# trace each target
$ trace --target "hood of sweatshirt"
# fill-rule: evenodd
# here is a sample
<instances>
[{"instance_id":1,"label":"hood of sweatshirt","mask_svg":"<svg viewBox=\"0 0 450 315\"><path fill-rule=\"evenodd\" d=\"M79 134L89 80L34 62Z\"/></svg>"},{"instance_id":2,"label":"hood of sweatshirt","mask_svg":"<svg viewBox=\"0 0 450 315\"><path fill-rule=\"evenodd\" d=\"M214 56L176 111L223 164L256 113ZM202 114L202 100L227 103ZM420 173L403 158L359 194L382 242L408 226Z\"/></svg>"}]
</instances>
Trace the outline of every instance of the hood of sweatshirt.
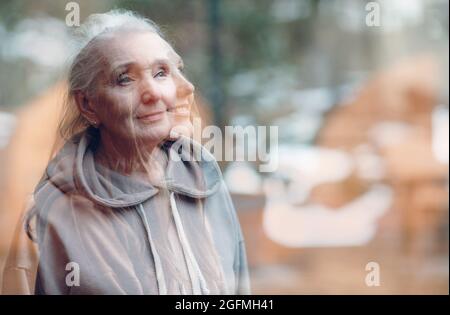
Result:
<instances>
[{"instance_id":1,"label":"hood of sweatshirt","mask_svg":"<svg viewBox=\"0 0 450 315\"><path fill-rule=\"evenodd\" d=\"M81 190L91 199L99 205L114 208L130 207L141 204L156 194L159 188L145 181L110 170L94 161L94 152L92 136L86 132L77 135L67 142L49 164L44 175L36 189L36 196L39 200L39 191L48 184L57 188L65 194L75 190ZM165 175L165 181L160 184L171 192L195 198L205 198L215 193L220 186L221 172L215 160L210 152L190 138L183 137L175 141L167 141L161 146L169 157Z\"/></svg>"}]
</instances>

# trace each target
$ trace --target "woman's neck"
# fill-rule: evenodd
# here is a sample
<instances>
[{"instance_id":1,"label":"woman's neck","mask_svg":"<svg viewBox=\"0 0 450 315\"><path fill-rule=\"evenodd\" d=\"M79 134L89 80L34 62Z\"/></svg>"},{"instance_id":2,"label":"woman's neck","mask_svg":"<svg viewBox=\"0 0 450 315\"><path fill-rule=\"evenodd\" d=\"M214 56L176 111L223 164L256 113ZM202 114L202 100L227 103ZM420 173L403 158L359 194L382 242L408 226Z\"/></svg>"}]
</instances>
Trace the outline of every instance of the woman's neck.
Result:
<instances>
[{"instance_id":1,"label":"woman's neck","mask_svg":"<svg viewBox=\"0 0 450 315\"><path fill-rule=\"evenodd\" d=\"M162 148L156 143L141 143L128 139L123 140L115 138L108 134L100 132L100 140L94 155L95 161L113 170L126 175L133 175L150 180L153 184L161 182L164 178L165 170L167 166L168 160L167 156Z\"/></svg>"}]
</instances>

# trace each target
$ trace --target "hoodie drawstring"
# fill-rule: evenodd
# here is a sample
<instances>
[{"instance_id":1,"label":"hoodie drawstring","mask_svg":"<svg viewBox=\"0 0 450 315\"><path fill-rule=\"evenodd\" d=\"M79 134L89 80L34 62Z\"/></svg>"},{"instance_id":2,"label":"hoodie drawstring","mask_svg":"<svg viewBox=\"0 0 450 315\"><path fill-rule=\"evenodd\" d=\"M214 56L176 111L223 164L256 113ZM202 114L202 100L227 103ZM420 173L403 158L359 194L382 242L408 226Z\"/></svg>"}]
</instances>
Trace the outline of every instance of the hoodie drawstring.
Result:
<instances>
[{"instance_id":1,"label":"hoodie drawstring","mask_svg":"<svg viewBox=\"0 0 450 315\"><path fill-rule=\"evenodd\" d=\"M187 264L189 273L191 280L194 295L203 294L207 295L210 293L203 275L196 260L186 236L181 220L178 209L176 204L174 192L170 192L170 201L172 212L179 237Z\"/></svg>"},{"instance_id":2,"label":"hoodie drawstring","mask_svg":"<svg viewBox=\"0 0 450 315\"><path fill-rule=\"evenodd\" d=\"M167 289L164 277L164 273L163 271L160 257L156 249L151 233L150 229L144 209L142 205L143 204L139 204L138 212L140 215L145 227L147 234L148 239L150 243L151 251L153 256L155 267L158 289L160 295L167 295Z\"/></svg>"},{"instance_id":3,"label":"hoodie drawstring","mask_svg":"<svg viewBox=\"0 0 450 315\"><path fill-rule=\"evenodd\" d=\"M207 286L206 281L195 258L185 233L184 230L176 203L174 192L170 192L170 202L173 218L186 262L189 275L191 282L193 293L195 295L203 294L208 295L210 291ZM141 218L144 222L145 229L146 229L151 248L152 254L154 258L155 268L158 286L159 294L167 294L167 290L160 258L153 241L151 234L149 225L142 204L139 204L139 211Z\"/></svg>"}]
</instances>

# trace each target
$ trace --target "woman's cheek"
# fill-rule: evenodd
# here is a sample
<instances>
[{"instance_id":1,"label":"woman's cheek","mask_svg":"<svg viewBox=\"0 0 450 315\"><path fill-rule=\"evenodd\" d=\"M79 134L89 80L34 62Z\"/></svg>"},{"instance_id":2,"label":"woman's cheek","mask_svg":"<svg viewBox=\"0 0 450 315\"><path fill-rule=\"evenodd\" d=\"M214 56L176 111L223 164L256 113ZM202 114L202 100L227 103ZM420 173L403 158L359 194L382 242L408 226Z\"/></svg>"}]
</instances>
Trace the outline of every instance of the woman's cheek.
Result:
<instances>
[{"instance_id":1,"label":"woman's cheek","mask_svg":"<svg viewBox=\"0 0 450 315\"><path fill-rule=\"evenodd\" d=\"M106 96L103 101L101 105L104 113L107 119L112 122L120 122L124 119L128 119L133 111L133 101L135 97L134 93L126 93L122 91L110 91Z\"/></svg>"},{"instance_id":2,"label":"woman's cheek","mask_svg":"<svg viewBox=\"0 0 450 315\"><path fill-rule=\"evenodd\" d=\"M175 83L171 80L163 87L163 93L165 100L165 101L167 108L170 108L174 106L176 102L176 87Z\"/></svg>"}]
</instances>

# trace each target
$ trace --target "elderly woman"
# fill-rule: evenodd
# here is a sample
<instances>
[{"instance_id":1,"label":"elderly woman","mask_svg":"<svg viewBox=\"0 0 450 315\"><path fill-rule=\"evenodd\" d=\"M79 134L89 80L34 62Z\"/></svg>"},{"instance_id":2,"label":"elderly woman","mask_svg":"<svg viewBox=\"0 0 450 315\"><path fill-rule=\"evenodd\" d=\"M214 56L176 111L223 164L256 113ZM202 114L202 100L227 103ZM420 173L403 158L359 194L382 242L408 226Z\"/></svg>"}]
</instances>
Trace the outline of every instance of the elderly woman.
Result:
<instances>
[{"instance_id":1,"label":"elderly woman","mask_svg":"<svg viewBox=\"0 0 450 315\"><path fill-rule=\"evenodd\" d=\"M50 162L43 177L35 190L33 206L26 216L27 233L37 243L39 250L39 261L35 283L35 294L249 294L249 282L244 243L236 213L216 162L207 151L188 137L194 86L183 76L183 62L164 38L155 23L127 11L112 11L105 14L91 15L78 31L82 44L70 67L68 96L65 112L59 128L65 143ZM191 149L196 149L209 158L197 160L192 158Z\"/></svg>"}]
</instances>

